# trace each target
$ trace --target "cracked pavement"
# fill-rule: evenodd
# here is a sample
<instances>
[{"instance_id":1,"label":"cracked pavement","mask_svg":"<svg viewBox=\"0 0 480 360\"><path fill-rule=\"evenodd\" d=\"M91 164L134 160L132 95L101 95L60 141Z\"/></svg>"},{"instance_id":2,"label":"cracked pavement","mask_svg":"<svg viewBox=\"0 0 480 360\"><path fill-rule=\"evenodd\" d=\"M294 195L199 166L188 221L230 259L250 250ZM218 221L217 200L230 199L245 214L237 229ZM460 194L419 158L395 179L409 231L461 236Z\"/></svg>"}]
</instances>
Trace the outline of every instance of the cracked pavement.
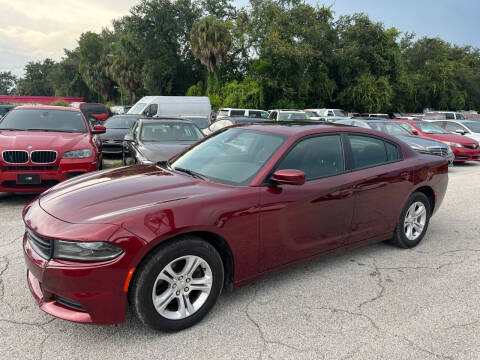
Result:
<instances>
[{"instance_id":1,"label":"cracked pavement","mask_svg":"<svg viewBox=\"0 0 480 360\"><path fill-rule=\"evenodd\" d=\"M0 352L5 359L105 359L128 358L133 359L213 359L377 359L480 359L480 242L478 237L480 228L480 163L457 166L450 170L450 182L446 197L440 211L432 218L427 235L417 248L409 250L398 249L385 243L368 246L338 255L313 261L265 278L232 293L224 293L211 313L199 325L179 333L157 333L145 328L128 310L126 323L114 326L89 326L56 319L40 311L28 289L21 245L21 237L24 229L21 217L21 209L34 196L0 194Z\"/></svg>"}]
</instances>

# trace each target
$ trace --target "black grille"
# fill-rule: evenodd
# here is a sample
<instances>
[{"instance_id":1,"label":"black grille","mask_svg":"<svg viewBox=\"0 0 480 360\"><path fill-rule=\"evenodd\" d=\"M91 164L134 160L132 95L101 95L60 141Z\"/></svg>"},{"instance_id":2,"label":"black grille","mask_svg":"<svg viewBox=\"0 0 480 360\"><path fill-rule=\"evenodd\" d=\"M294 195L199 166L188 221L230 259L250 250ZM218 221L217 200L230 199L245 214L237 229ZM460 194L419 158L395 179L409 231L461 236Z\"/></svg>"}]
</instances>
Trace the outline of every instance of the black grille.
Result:
<instances>
[{"instance_id":1,"label":"black grille","mask_svg":"<svg viewBox=\"0 0 480 360\"><path fill-rule=\"evenodd\" d=\"M75 310L84 311L85 313L85 309L79 304L72 300L56 295L55 296L55 300L60 304L66 307L71 308Z\"/></svg>"},{"instance_id":2,"label":"black grille","mask_svg":"<svg viewBox=\"0 0 480 360\"><path fill-rule=\"evenodd\" d=\"M32 249L41 257L47 260L51 259L52 253L52 240L41 237L35 234L31 231L27 229L27 238Z\"/></svg>"},{"instance_id":3,"label":"black grille","mask_svg":"<svg viewBox=\"0 0 480 360\"><path fill-rule=\"evenodd\" d=\"M28 161L28 154L26 151L14 150L8 150L2 152L3 160L8 163L17 164L27 163Z\"/></svg>"},{"instance_id":4,"label":"black grille","mask_svg":"<svg viewBox=\"0 0 480 360\"><path fill-rule=\"evenodd\" d=\"M1 171L45 171L58 170L58 166L3 166Z\"/></svg>"},{"instance_id":5,"label":"black grille","mask_svg":"<svg viewBox=\"0 0 480 360\"><path fill-rule=\"evenodd\" d=\"M436 155L443 156L441 157L446 157L448 153L448 149L445 147L430 147L428 148L429 152L430 152Z\"/></svg>"},{"instance_id":6,"label":"black grille","mask_svg":"<svg viewBox=\"0 0 480 360\"><path fill-rule=\"evenodd\" d=\"M57 157L57 153L53 151L33 151L31 154L31 161L34 163L42 164L46 164L55 162Z\"/></svg>"}]
</instances>

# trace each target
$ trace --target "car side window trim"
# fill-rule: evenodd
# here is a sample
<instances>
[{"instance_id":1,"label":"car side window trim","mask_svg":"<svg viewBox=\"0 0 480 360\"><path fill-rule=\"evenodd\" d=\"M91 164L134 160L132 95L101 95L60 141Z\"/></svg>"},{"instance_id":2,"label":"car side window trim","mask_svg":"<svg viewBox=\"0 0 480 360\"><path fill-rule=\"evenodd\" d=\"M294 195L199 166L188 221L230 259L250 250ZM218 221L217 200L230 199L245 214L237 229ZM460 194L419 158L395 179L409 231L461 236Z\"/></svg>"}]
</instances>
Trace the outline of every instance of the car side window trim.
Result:
<instances>
[{"instance_id":1,"label":"car side window trim","mask_svg":"<svg viewBox=\"0 0 480 360\"><path fill-rule=\"evenodd\" d=\"M270 172L263 181L261 186L271 186L272 184L271 178L278 167L282 162L295 147L301 142L308 139L313 138L328 136L339 136L342 149L343 163L344 170L338 173L314 178L306 179L306 182L310 182L313 181L332 177L342 175L348 172L347 169L347 164L346 149L342 133L325 133L323 134L316 134L308 135L296 140L284 153L280 159L276 163Z\"/></svg>"},{"instance_id":2,"label":"car side window trim","mask_svg":"<svg viewBox=\"0 0 480 360\"><path fill-rule=\"evenodd\" d=\"M349 151L350 162L351 166L349 172L354 172L381 166L392 164L398 162L403 161L403 154L401 146L387 139L370 134L354 132L345 133L345 137L346 145ZM387 153L386 142L396 147L399 155L399 158L396 160L387 161L387 162L370 166L359 168L355 168L354 160L353 155L353 151L351 146L349 137L350 135L355 136L360 136L369 137L383 142L385 149L386 155Z\"/></svg>"}]
</instances>

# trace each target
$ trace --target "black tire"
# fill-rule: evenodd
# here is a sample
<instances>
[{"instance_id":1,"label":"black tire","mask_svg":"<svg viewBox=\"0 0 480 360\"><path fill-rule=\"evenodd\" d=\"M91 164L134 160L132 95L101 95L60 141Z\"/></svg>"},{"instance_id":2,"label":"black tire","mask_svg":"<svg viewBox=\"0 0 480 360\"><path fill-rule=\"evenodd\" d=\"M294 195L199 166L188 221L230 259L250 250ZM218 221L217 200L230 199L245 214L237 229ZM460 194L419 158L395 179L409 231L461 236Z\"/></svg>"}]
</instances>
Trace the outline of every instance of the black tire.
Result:
<instances>
[{"instance_id":1,"label":"black tire","mask_svg":"<svg viewBox=\"0 0 480 360\"><path fill-rule=\"evenodd\" d=\"M394 235L390 241L393 244L399 247L404 248L412 248L418 245L426 234L431 216L431 205L429 200L426 195L420 192L415 192L410 196L405 205L400 216L399 220L395 229ZM425 224L423 230L419 236L415 239L411 240L406 236L405 231L405 219L409 208L416 202L421 202L425 206L426 212L426 217Z\"/></svg>"},{"instance_id":2,"label":"black tire","mask_svg":"<svg viewBox=\"0 0 480 360\"><path fill-rule=\"evenodd\" d=\"M98 163L99 162L98 170L103 170L103 157L99 157Z\"/></svg>"},{"instance_id":3,"label":"black tire","mask_svg":"<svg viewBox=\"0 0 480 360\"><path fill-rule=\"evenodd\" d=\"M215 248L207 242L196 236L183 236L164 246L162 245L155 251L148 255L136 272L129 293L129 299L134 312L144 325L156 330L167 331L178 331L192 326L200 321L211 309L215 304L222 290L224 282L224 270L222 260ZM212 274L212 285L208 297L202 306L195 312L186 318L175 320L168 319L160 314L153 305L152 292L157 277L168 264L177 259L189 255L193 255L202 258L210 267Z\"/></svg>"},{"instance_id":4,"label":"black tire","mask_svg":"<svg viewBox=\"0 0 480 360\"><path fill-rule=\"evenodd\" d=\"M125 153L122 149L122 160L123 166L126 166L127 165L125 155Z\"/></svg>"}]
</instances>

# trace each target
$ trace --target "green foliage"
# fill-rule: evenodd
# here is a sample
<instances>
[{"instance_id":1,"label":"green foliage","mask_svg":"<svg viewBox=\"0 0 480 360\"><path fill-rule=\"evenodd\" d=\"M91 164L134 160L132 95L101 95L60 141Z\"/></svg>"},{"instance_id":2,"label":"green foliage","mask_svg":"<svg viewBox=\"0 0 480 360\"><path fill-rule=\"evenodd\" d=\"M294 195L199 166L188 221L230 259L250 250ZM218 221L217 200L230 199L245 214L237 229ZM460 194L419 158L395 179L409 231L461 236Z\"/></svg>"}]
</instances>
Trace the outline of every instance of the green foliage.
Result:
<instances>
[{"instance_id":1,"label":"green foliage","mask_svg":"<svg viewBox=\"0 0 480 360\"><path fill-rule=\"evenodd\" d=\"M65 101L62 99L58 99L60 100L56 100L48 105L55 106L69 107L69 104Z\"/></svg>"},{"instance_id":2,"label":"green foliage","mask_svg":"<svg viewBox=\"0 0 480 360\"><path fill-rule=\"evenodd\" d=\"M113 21L112 26L98 33L88 32L82 34L75 49L65 51L65 57L57 63L50 60L29 63L25 69L25 76L18 80L9 73L0 73L0 92L28 95L80 96L87 100L120 102L120 98L133 102L142 95L174 95L209 96L213 107L281 108L336 107L351 111L380 112L391 110L406 112L420 112L426 107L440 109L480 109L480 50L466 46L455 46L437 38L416 39L415 34L403 33L373 21L365 13L342 16L335 20L330 7L311 5L303 0L250 0L250 6L238 10L230 0L139 0L128 15Z\"/></svg>"},{"instance_id":3,"label":"green foliage","mask_svg":"<svg viewBox=\"0 0 480 360\"><path fill-rule=\"evenodd\" d=\"M48 77L55 64L53 60L47 58L42 62L29 62L25 67L25 76L18 80L16 92L19 95L42 96L54 96L55 91L51 82Z\"/></svg>"},{"instance_id":4,"label":"green foliage","mask_svg":"<svg viewBox=\"0 0 480 360\"><path fill-rule=\"evenodd\" d=\"M0 95L9 95L13 93L17 82L17 78L10 72L0 72Z\"/></svg>"}]
</instances>

